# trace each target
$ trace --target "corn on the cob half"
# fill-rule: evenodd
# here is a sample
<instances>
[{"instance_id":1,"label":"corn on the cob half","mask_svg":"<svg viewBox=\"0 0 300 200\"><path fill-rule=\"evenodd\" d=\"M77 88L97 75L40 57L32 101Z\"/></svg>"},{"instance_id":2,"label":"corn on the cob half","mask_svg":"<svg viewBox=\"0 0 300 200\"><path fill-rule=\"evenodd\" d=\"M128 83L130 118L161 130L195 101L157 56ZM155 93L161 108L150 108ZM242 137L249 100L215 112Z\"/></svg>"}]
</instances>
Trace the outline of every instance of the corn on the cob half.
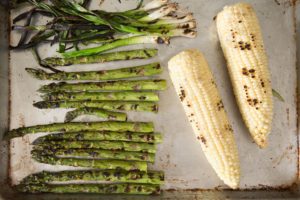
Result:
<instances>
[{"instance_id":1,"label":"corn on the cob half","mask_svg":"<svg viewBox=\"0 0 300 200\"><path fill-rule=\"evenodd\" d=\"M239 3L234 5L225 7L217 16L217 28L220 41L227 63L229 73L238 105L245 123L255 142L262 148L266 146L267 142L267 137L271 129L273 112L272 93L268 64L259 23L253 8L249 4L243 3Z\"/></svg>"},{"instance_id":2,"label":"corn on the cob half","mask_svg":"<svg viewBox=\"0 0 300 200\"><path fill-rule=\"evenodd\" d=\"M237 148L233 134L233 130L230 124L212 74L204 57L198 50L192 49L181 52L170 60L168 64L170 74L173 84L188 117L197 138L200 142L203 150L209 162L218 175L224 182L232 188L237 188L239 184L240 173L240 169Z\"/></svg>"}]
</instances>

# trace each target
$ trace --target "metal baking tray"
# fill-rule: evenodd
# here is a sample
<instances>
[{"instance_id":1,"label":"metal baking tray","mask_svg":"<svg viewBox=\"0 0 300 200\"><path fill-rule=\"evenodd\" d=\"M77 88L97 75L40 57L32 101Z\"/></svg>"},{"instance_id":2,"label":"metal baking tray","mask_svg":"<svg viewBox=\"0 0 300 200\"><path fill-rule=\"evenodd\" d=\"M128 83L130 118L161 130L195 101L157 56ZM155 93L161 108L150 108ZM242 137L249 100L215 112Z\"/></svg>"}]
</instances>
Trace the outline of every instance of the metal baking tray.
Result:
<instances>
[{"instance_id":1,"label":"metal baking tray","mask_svg":"<svg viewBox=\"0 0 300 200\"><path fill-rule=\"evenodd\" d=\"M35 136L28 136L8 142L0 140L0 199L150 199L232 199L253 198L257 199L268 198L300 198L299 171L299 70L300 46L300 3L292 0L245 0L253 5L260 20L272 77L272 86L285 98L283 103L274 98L274 119L268 147L262 151L252 141L243 123L234 98L224 59L217 36L214 17L225 5L232 4L237 0L178 0L182 8L193 12L197 20L198 26L198 35L197 39L177 38L172 40L170 46L159 46L159 56L153 59L162 63L166 70L160 77L168 80L169 86L167 91L160 93L160 110L158 114L130 113L129 119L133 121L154 121L157 131L164 133L164 142L159 145L155 165L150 168L165 170L166 178L163 194L159 196L127 196L115 195L111 196L78 194L72 195L41 194L37 195L24 194L13 191L10 186L28 174L47 168L51 170L65 169L65 167L54 167L33 162L28 155L29 144ZM217 80L217 84L234 130L238 146L241 165L241 180L240 189L235 191L229 189L220 181L207 162L201 150L200 145L196 142L190 126L170 81L166 66L169 58L179 52L188 48L198 48L203 52L207 59ZM62 121L66 110L40 110L33 108L32 102L39 100L36 90L44 82L35 80L24 71L24 67L38 67L30 52L12 52L8 51L8 45L16 40L17 36L9 31L10 19L21 10L16 10L10 13L5 6L0 6L0 131L1 137L11 128ZM114 68L145 63L150 61L114 62L110 63L84 66L85 70L94 69ZM125 9L135 4L136 0L118 2L118 0L106 0L100 7L107 9ZM44 57L53 55L55 48L50 49L42 46L41 51ZM80 66L64 68L68 70L79 70ZM100 1L93 1L95 7Z\"/></svg>"}]
</instances>

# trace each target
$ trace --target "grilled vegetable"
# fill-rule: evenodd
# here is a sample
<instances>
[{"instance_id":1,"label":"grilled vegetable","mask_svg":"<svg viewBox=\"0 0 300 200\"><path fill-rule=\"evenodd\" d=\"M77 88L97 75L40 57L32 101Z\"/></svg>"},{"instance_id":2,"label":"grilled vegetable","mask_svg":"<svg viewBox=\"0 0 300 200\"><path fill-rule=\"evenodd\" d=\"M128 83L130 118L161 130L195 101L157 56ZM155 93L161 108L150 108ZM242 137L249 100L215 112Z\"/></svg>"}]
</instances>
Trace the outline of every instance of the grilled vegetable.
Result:
<instances>
[{"instance_id":1,"label":"grilled vegetable","mask_svg":"<svg viewBox=\"0 0 300 200\"><path fill-rule=\"evenodd\" d=\"M195 133L209 162L218 175L226 184L235 189L239 186L240 171L237 147L234 140L233 131L230 124L220 96L214 80L214 78L204 57L198 50L193 49L181 52L170 60L168 64L170 75L176 91L179 97Z\"/></svg>"},{"instance_id":2,"label":"grilled vegetable","mask_svg":"<svg viewBox=\"0 0 300 200\"><path fill-rule=\"evenodd\" d=\"M83 131L81 132L70 132L51 134L45 135L47 136L40 137L34 141L34 144L38 144L39 142L53 140L75 140L79 141L84 140L92 140L96 141L96 140L117 141L125 141L140 142L155 143L159 143L163 140L161 134L155 133L151 133L129 132L124 132L102 131Z\"/></svg>"},{"instance_id":3,"label":"grilled vegetable","mask_svg":"<svg viewBox=\"0 0 300 200\"><path fill-rule=\"evenodd\" d=\"M91 56L96 54L96 55L102 52L123 46L139 44L148 44L146 43L155 44L161 44L166 43L168 44L169 42L168 38L161 37L157 36L132 36L134 37L130 37L122 39L116 40L112 42L96 47L81 50L77 51L66 52L61 55L65 58L70 58L84 56Z\"/></svg>"},{"instance_id":4,"label":"grilled vegetable","mask_svg":"<svg viewBox=\"0 0 300 200\"><path fill-rule=\"evenodd\" d=\"M154 92L131 92L133 91L127 92L65 92L61 91L63 92L48 93L42 96L43 100L51 101L64 100L73 100L77 101L84 100L89 100L93 101L96 100L123 101L158 101L159 99L158 95Z\"/></svg>"},{"instance_id":5,"label":"grilled vegetable","mask_svg":"<svg viewBox=\"0 0 300 200\"><path fill-rule=\"evenodd\" d=\"M83 108L79 108L72 111L67 112L65 118L65 122L69 122L82 115L94 115L101 118L109 120L118 121L125 121L127 120L127 116L126 113L117 112L109 111L106 110L93 107L81 107Z\"/></svg>"},{"instance_id":6,"label":"grilled vegetable","mask_svg":"<svg viewBox=\"0 0 300 200\"><path fill-rule=\"evenodd\" d=\"M17 185L16 189L21 192L34 193L86 193L109 194L137 194L141 195L141 194L145 195L150 194L160 194L160 188L158 185L148 184L135 184L131 183L129 184L124 183L120 184L49 184L27 185L22 184Z\"/></svg>"},{"instance_id":7,"label":"grilled vegetable","mask_svg":"<svg viewBox=\"0 0 300 200\"><path fill-rule=\"evenodd\" d=\"M157 90L165 90L166 88L166 82L165 80L161 80L157 79L159 80L124 80L116 81L98 82L94 82L72 83L68 83L64 82L56 83L51 83L47 85L42 86L38 91L41 92L45 92L47 93L64 91L68 92L72 92L79 91L77 92L88 91L113 91L124 91L128 91Z\"/></svg>"},{"instance_id":8,"label":"grilled vegetable","mask_svg":"<svg viewBox=\"0 0 300 200\"><path fill-rule=\"evenodd\" d=\"M124 160L139 161L154 162L155 158L155 154L152 153L142 152L118 151L105 150L99 149L44 149L42 150L32 150L32 154L37 154L43 156L45 155L50 156L65 158L73 158L94 159L105 159Z\"/></svg>"},{"instance_id":9,"label":"grilled vegetable","mask_svg":"<svg viewBox=\"0 0 300 200\"><path fill-rule=\"evenodd\" d=\"M150 171L146 172L136 171L128 171L106 170L81 170L79 171L63 171L57 172L43 171L39 173L33 174L28 176L23 179L21 184L41 184L54 182L79 181L107 181L111 182L134 183L157 184L163 184L164 176L163 172L157 171Z\"/></svg>"},{"instance_id":10,"label":"grilled vegetable","mask_svg":"<svg viewBox=\"0 0 300 200\"><path fill-rule=\"evenodd\" d=\"M93 71L71 72L66 72L48 73L42 70L37 69L27 68L25 70L34 77L41 80L107 80L118 79L129 78L149 76L156 75L162 73L162 68L159 63L153 63L145 65L125 68L111 70Z\"/></svg>"},{"instance_id":11,"label":"grilled vegetable","mask_svg":"<svg viewBox=\"0 0 300 200\"><path fill-rule=\"evenodd\" d=\"M71 108L92 107L96 107L101 108L106 110L117 111L138 111L153 112L157 112L158 110L158 104L155 102L151 102L131 101L42 101L32 104L36 107L41 109L52 108Z\"/></svg>"},{"instance_id":12,"label":"grilled vegetable","mask_svg":"<svg viewBox=\"0 0 300 200\"><path fill-rule=\"evenodd\" d=\"M136 132L153 132L154 128L153 123L149 122L120 122L110 121L106 121L104 122L77 122L59 123L47 124L43 125L39 125L27 127L23 127L9 131L7 135L6 136L8 139L16 137L20 137L30 133L32 134L40 132L69 132L92 131L119 131L123 132L127 131Z\"/></svg>"},{"instance_id":13,"label":"grilled vegetable","mask_svg":"<svg viewBox=\"0 0 300 200\"><path fill-rule=\"evenodd\" d=\"M234 5L224 7L223 11L218 14L217 19L217 26L220 42L225 56L227 60L227 64L237 102L245 122L255 142L262 148L267 145L267 137L270 132L271 128L273 113L272 91L266 53L264 47L263 40L258 20L253 9L249 4L243 3L239 3Z\"/></svg>"},{"instance_id":14,"label":"grilled vegetable","mask_svg":"<svg viewBox=\"0 0 300 200\"><path fill-rule=\"evenodd\" d=\"M32 154L33 159L39 162L47 164L56 165L62 165L78 167L84 167L102 169L114 169L133 170L146 171L147 169L147 163L145 162L133 161L113 160L106 160L90 159L70 158L60 158L49 156L45 156L37 154Z\"/></svg>"},{"instance_id":15,"label":"grilled vegetable","mask_svg":"<svg viewBox=\"0 0 300 200\"><path fill-rule=\"evenodd\" d=\"M69 58L49 57L43 60L42 59L42 64L49 66L55 67L56 66L67 66L77 64L83 64L100 63L123 60L143 59L147 59L153 57L157 55L157 49L138 49L136 50L120 51L100 54L89 56L81 56Z\"/></svg>"},{"instance_id":16,"label":"grilled vegetable","mask_svg":"<svg viewBox=\"0 0 300 200\"><path fill-rule=\"evenodd\" d=\"M47 148L52 149L64 148L65 149L73 148L78 149L82 149L86 148L87 149L91 148L96 149L117 150L132 151L142 152L155 153L156 151L156 147L154 144L144 143L135 142L115 141L73 141L63 140L61 141L47 141L41 142L37 144L32 147L36 150L42 150Z\"/></svg>"}]
</instances>

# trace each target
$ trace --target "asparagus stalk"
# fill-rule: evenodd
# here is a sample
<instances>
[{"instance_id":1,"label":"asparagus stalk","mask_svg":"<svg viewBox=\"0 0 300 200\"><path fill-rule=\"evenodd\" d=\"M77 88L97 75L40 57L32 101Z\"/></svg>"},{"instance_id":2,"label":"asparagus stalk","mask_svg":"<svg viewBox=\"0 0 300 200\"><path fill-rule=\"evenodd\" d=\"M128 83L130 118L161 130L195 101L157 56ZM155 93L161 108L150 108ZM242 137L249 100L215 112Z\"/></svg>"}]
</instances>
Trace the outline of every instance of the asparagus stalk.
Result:
<instances>
[{"instance_id":1,"label":"asparagus stalk","mask_svg":"<svg viewBox=\"0 0 300 200\"><path fill-rule=\"evenodd\" d=\"M23 127L9 131L7 135L6 136L8 139L16 137L20 137L30 133L33 134L41 132L69 132L92 131L118 131L123 132L127 131L136 132L153 132L154 128L153 123L149 122L121 122L109 121L105 121L103 122L77 122L59 123L47 124L43 125L39 125L27 127Z\"/></svg>"},{"instance_id":2,"label":"asparagus stalk","mask_svg":"<svg viewBox=\"0 0 300 200\"><path fill-rule=\"evenodd\" d=\"M42 101L32 104L36 107L41 109L52 108L71 108L92 107L96 107L101 108L106 110L117 111L138 111L153 112L157 112L158 110L158 104L154 102L128 101L52 101Z\"/></svg>"},{"instance_id":3,"label":"asparagus stalk","mask_svg":"<svg viewBox=\"0 0 300 200\"><path fill-rule=\"evenodd\" d=\"M49 66L55 67L56 66L67 66L75 64L82 64L101 63L113 61L127 60L140 59L147 59L153 57L158 54L157 53L157 49L138 49L136 50L120 51L100 54L87 56L82 56L84 55L73 57L68 58L50 57L43 60L42 59L42 64Z\"/></svg>"},{"instance_id":4,"label":"asparagus stalk","mask_svg":"<svg viewBox=\"0 0 300 200\"><path fill-rule=\"evenodd\" d=\"M79 91L77 92L88 91L104 91L108 90L110 91L114 90L121 91L125 90L126 91L131 91L152 90L165 90L166 88L166 82L167 81L158 79L159 80L124 80L116 81L98 82L94 82L72 83L68 83L64 82L56 83L52 83L43 86L37 91L45 93L65 91L68 92L72 92Z\"/></svg>"},{"instance_id":5,"label":"asparagus stalk","mask_svg":"<svg viewBox=\"0 0 300 200\"><path fill-rule=\"evenodd\" d=\"M63 58L68 58L84 56L90 56L104 52L118 47L130 45L141 44L148 44L146 43L155 44L162 44L166 43L167 44L169 43L169 39L164 37L156 36L147 35L143 36L135 36L123 39L115 40L113 42L107 43L97 47L89 48L77 51L74 51L62 53Z\"/></svg>"},{"instance_id":6,"label":"asparagus stalk","mask_svg":"<svg viewBox=\"0 0 300 200\"><path fill-rule=\"evenodd\" d=\"M150 64L132 67L118 69L112 70L92 71L70 72L66 72L48 73L42 70L37 69L27 68L25 70L34 77L41 80L106 80L119 79L139 77L150 76L160 74L163 70L159 63L152 63Z\"/></svg>"},{"instance_id":7,"label":"asparagus stalk","mask_svg":"<svg viewBox=\"0 0 300 200\"><path fill-rule=\"evenodd\" d=\"M110 159L106 160L89 159L69 158L60 158L49 156L45 156L37 154L32 154L32 158L37 161L42 163L54 165L62 165L78 167L84 167L100 169L116 169L129 170L127 171L133 170L146 171L147 169L147 162L133 161L113 160Z\"/></svg>"},{"instance_id":8,"label":"asparagus stalk","mask_svg":"<svg viewBox=\"0 0 300 200\"><path fill-rule=\"evenodd\" d=\"M95 141L99 140L114 141L125 141L138 142L155 143L159 143L163 140L161 134L157 133L151 133L129 132L125 132L103 131L84 131L82 132L70 132L51 134L45 135L47 136L40 137L33 142L33 144L37 144L41 142L53 140L72 140L81 141L83 140L88 141L92 140Z\"/></svg>"},{"instance_id":9,"label":"asparagus stalk","mask_svg":"<svg viewBox=\"0 0 300 200\"><path fill-rule=\"evenodd\" d=\"M111 182L132 183L157 184L162 184L164 180L164 173L160 171L150 171L146 172L138 171L128 171L106 170L78 170L74 171L63 171L57 172L43 171L39 173L29 175L23 179L21 184L42 184L54 182L80 181L107 181Z\"/></svg>"},{"instance_id":10,"label":"asparagus stalk","mask_svg":"<svg viewBox=\"0 0 300 200\"><path fill-rule=\"evenodd\" d=\"M101 118L109 120L120 121L127 121L127 117L126 113L117 112L109 111L103 109L92 107L81 107L83 108L79 108L72 111L67 112L65 118L65 122L69 122L82 115L94 115Z\"/></svg>"},{"instance_id":11,"label":"asparagus stalk","mask_svg":"<svg viewBox=\"0 0 300 200\"><path fill-rule=\"evenodd\" d=\"M131 92L133 91L127 92L65 92L61 91L63 92L58 92L46 94L42 96L42 99L48 101L69 100L73 101L88 100L92 101L96 100L123 101L158 101L159 99L158 95L154 92Z\"/></svg>"},{"instance_id":12,"label":"asparagus stalk","mask_svg":"<svg viewBox=\"0 0 300 200\"><path fill-rule=\"evenodd\" d=\"M105 150L97 149L44 149L42 150L32 150L32 154L46 155L49 156L49 155L57 157L66 158L72 158L93 159L108 159L121 160L138 161L142 161L149 162L153 163L155 159L155 154L152 153L142 152L118 151Z\"/></svg>"},{"instance_id":13,"label":"asparagus stalk","mask_svg":"<svg viewBox=\"0 0 300 200\"><path fill-rule=\"evenodd\" d=\"M143 143L134 142L114 141L73 141L64 140L60 141L47 141L39 143L33 146L34 150L42 150L47 148L50 149L66 149L70 148L79 149L91 149L89 148L95 149L116 150L131 151L138 152L142 152L155 153L156 151L156 146L155 144Z\"/></svg>"},{"instance_id":14,"label":"asparagus stalk","mask_svg":"<svg viewBox=\"0 0 300 200\"><path fill-rule=\"evenodd\" d=\"M156 194L160 194L160 188L158 185L148 184L134 184L132 183L128 184L124 183L122 184L46 184L30 185L26 185L22 184L18 185L16 189L21 192L34 193L88 193L109 194L136 194L141 195Z\"/></svg>"}]
</instances>

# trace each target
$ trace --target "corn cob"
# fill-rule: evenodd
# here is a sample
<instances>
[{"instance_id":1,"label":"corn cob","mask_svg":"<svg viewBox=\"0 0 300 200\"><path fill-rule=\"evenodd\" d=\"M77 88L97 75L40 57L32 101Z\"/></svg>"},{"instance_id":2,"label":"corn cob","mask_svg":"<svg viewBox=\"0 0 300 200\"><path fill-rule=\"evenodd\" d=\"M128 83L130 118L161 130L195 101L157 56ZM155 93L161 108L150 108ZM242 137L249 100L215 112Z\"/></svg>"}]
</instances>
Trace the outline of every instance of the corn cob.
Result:
<instances>
[{"instance_id":1,"label":"corn cob","mask_svg":"<svg viewBox=\"0 0 300 200\"><path fill-rule=\"evenodd\" d=\"M268 63L258 20L253 9L249 4L243 3L239 3L232 6L227 6L217 15L217 27L220 41L227 63L228 69L239 108L242 114L244 120L255 142L262 148L267 145L267 137L271 130L273 112L272 93L270 78L270 74L268 70Z\"/></svg>"},{"instance_id":2,"label":"corn cob","mask_svg":"<svg viewBox=\"0 0 300 200\"><path fill-rule=\"evenodd\" d=\"M227 115L212 75L204 56L197 50L189 50L182 52L171 59L168 64L171 78L174 85L175 89L179 96L186 113L193 128L194 132L201 144L203 150L208 160L220 178L228 185L232 188L237 188L239 184L240 169L237 149L234 138L232 129L227 117Z\"/></svg>"}]
</instances>

